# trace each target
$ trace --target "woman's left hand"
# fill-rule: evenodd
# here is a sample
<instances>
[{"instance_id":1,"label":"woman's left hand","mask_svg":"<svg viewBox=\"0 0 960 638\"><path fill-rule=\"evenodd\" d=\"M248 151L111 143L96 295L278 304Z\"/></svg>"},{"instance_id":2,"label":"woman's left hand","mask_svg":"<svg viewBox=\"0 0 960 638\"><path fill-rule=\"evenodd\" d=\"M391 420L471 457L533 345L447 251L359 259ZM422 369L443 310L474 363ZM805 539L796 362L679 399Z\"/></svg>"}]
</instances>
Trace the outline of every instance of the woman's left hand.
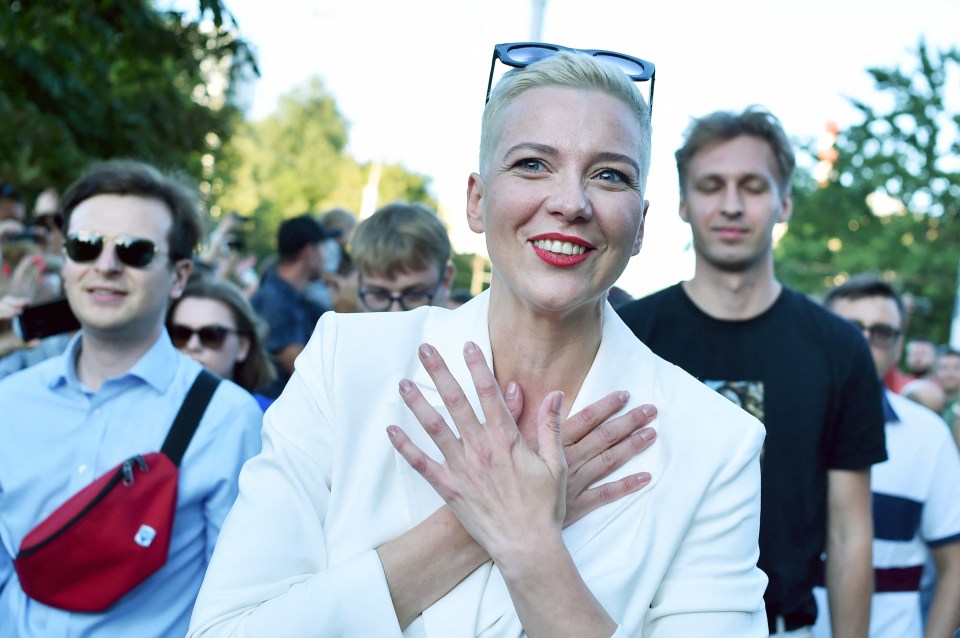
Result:
<instances>
[{"instance_id":1,"label":"woman's left hand","mask_svg":"<svg viewBox=\"0 0 960 638\"><path fill-rule=\"evenodd\" d=\"M388 426L389 439L404 459L428 481L450 506L470 535L498 562L528 548L529 544L550 535L559 536L565 513L567 468L560 434L562 391L548 394L538 410L538 451L528 446L506 404L493 374L476 344L468 342L464 349L464 357L473 380L486 421L480 421L458 383L435 348L425 344L419 348L420 360L435 384L460 434L459 438L411 381L401 380L400 391L403 399L443 454L444 462L437 463L416 446L398 426Z\"/></svg>"}]
</instances>

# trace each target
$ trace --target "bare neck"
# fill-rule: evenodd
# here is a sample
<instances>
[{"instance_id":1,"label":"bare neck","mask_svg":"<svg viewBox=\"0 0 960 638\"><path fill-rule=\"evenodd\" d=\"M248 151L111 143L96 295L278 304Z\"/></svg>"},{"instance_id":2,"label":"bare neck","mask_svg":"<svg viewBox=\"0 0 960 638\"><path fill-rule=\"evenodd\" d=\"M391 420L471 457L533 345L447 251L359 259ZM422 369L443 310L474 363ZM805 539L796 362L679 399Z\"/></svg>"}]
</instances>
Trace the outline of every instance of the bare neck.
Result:
<instances>
[{"instance_id":1,"label":"bare neck","mask_svg":"<svg viewBox=\"0 0 960 638\"><path fill-rule=\"evenodd\" d=\"M521 306L512 299L491 290L489 330L494 361L494 373L503 391L511 380L519 385L523 394L523 411L518 423L527 441L536 438L536 417L541 404L548 393L559 390L565 394L561 414L566 417L595 358L601 341L603 304L562 314L537 313Z\"/></svg>"},{"instance_id":2,"label":"bare neck","mask_svg":"<svg viewBox=\"0 0 960 638\"><path fill-rule=\"evenodd\" d=\"M698 308L714 318L725 320L745 320L758 316L771 307L778 297L783 287L774 274L772 255L770 258L752 268L738 272L724 271L698 261L693 279L682 283L684 290Z\"/></svg>"},{"instance_id":3,"label":"bare neck","mask_svg":"<svg viewBox=\"0 0 960 638\"><path fill-rule=\"evenodd\" d=\"M296 290L301 292L307 288L310 282L305 270L300 261L289 262L278 262L276 269L277 275L289 284Z\"/></svg>"},{"instance_id":4,"label":"bare neck","mask_svg":"<svg viewBox=\"0 0 960 638\"><path fill-rule=\"evenodd\" d=\"M154 344L159 336L160 326L146 339L129 339L119 338L115 335L110 336L97 334L95 330L85 329L82 336L78 356L75 364L77 375L80 381L95 393L107 379L121 375L129 371Z\"/></svg>"}]
</instances>

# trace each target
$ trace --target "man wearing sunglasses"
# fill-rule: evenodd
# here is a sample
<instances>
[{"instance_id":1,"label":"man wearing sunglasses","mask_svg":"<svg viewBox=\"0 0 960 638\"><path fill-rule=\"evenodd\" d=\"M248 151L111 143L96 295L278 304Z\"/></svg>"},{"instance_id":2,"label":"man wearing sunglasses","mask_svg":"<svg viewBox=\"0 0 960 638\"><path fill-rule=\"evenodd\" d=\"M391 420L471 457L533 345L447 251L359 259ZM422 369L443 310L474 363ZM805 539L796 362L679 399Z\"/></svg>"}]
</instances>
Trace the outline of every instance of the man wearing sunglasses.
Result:
<instances>
[{"instance_id":1,"label":"man wearing sunglasses","mask_svg":"<svg viewBox=\"0 0 960 638\"><path fill-rule=\"evenodd\" d=\"M221 381L206 408L180 464L177 506L167 563L102 613L77 613L48 606L26 596L11 563L25 535L65 501L127 458L159 450L187 393L202 367L176 350L163 326L168 303L181 294L191 270L191 256L200 239L198 199L191 189L147 165L127 160L99 164L64 192L65 263L62 272L66 296L82 327L63 354L0 381L0 441L0 632L4 637L120 635L155 637L184 635L195 597L224 517L235 499L237 475L243 462L259 450L260 411L253 397L229 381Z\"/></svg>"},{"instance_id":2,"label":"man wearing sunglasses","mask_svg":"<svg viewBox=\"0 0 960 638\"><path fill-rule=\"evenodd\" d=\"M883 401L888 460L871 468L874 532L874 586L869 635L873 638L922 638L925 629L921 617L920 590L926 555L931 552L936 566L936 583L926 622L926 636L950 636L960 625L960 503L955 495L960 481L960 457L948 430L936 414L887 389ZM828 292L823 305L853 324L867 339L875 366L869 370L882 378L898 362L903 346L903 328L906 315L902 299L890 285L874 277L854 277ZM813 631L816 638L827 638L831 635L826 592L818 587L816 593L821 613Z\"/></svg>"},{"instance_id":3,"label":"man wearing sunglasses","mask_svg":"<svg viewBox=\"0 0 960 638\"><path fill-rule=\"evenodd\" d=\"M455 271L451 259L451 245L446 229L435 213L422 205L398 202L383 207L358 225L352 240L352 257L359 273L359 310L367 312L404 311L427 305L444 306L449 295Z\"/></svg>"}]
</instances>

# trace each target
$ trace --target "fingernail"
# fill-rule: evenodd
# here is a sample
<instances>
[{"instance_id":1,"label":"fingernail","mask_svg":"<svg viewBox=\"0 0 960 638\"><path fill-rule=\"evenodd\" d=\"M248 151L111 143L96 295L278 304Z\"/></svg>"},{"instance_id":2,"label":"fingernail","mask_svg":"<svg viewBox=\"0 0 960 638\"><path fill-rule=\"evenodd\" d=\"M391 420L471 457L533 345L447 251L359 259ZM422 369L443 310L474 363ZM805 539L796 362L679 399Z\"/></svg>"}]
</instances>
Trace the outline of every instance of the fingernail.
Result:
<instances>
[{"instance_id":1,"label":"fingernail","mask_svg":"<svg viewBox=\"0 0 960 638\"><path fill-rule=\"evenodd\" d=\"M402 379L399 383L399 389L401 394L408 394L413 388L412 382L406 379Z\"/></svg>"},{"instance_id":2,"label":"fingernail","mask_svg":"<svg viewBox=\"0 0 960 638\"><path fill-rule=\"evenodd\" d=\"M638 435L645 441L649 441L655 437L655 430L650 427L646 427L639 430Z\"/></svg>"},{"instance_id":3,"label":"fingernail","mask_svg":"<svg viewBox=\"0 0 960 638\"><path fill-rule=\"evenodd\" d=\"M558 392L554 395L552 407L555 412L560 412L562 404L563 398L563 392Z\"/></svg>"},{"instance_id":4,"label":"fingernail","mask_svg":"<svg viewBox=\"0 0 960 638\"><path fill-rule=\"evenodd\" d=\"M429 359L432 355L432 348L427 344L422 344L419 348L419 353L422 359Z\"/></svg>"},{"instance_id":5,"label":"fingernail","mask_svg":"<svg viewBox=\"0 0 960 638\"><path fill-rule=\"evenodd\" d=\"M387 434L391 441L395 440L396 436L396 426L391 425L387 427Z\"/></svg>"},{"instance_id":6,"label":"fingernail","mask_svg":"<svg viewBox=\"0 0 960 638\"><path fill-rule=\"evenodd\" d=\"M620 391L618 394L618 400L622 403L626 403L628 400L630 395L629 392L625 391Z\"/></svg>"},{"instance_id":7,"label":"fingernail","mask_svg":"<svg viewBox=\"0 0 960 638\"><path fill-rule=\"evenodd\" d=\"M508 400L512 400L516 398L517 390L517 384L511 380L506 387L506 393L505 398Z\"/></svg>"},{"instance_id":8,"label":"fingernail","mask_svg":"<svg viewBox=\"0 0 960 638\"><path fill-rule=\"evenodd\" d=\"M468 354L474 354L478 349L477 345L471 341L467 341L464 346L464 352Z\"/></svg>"},{"instance_id":9,"label":"fingernail","mask_svg":"<svg viewBox=\"0 0 960 638\"><path fill-rule=\"evenodd\" d=\"M657 413L655 406L647 404L640 407L641 411L645 416L650 418L654 417Z\"/></svg>"}]
</instances>

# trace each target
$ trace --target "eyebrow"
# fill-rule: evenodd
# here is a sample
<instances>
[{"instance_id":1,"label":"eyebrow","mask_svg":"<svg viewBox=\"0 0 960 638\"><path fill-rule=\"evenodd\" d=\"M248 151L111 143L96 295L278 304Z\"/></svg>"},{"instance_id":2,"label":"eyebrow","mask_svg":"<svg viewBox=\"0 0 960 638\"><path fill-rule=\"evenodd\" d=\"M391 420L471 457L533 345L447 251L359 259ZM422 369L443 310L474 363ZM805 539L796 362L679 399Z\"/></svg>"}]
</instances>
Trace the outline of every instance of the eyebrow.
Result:
<instances>
[{"instance_id":1,"label":"eyebrow","mask_svg":"<svg viewBox=\"0 0 960 638\"><path fill-rule=\"evenodd\" d=\"M521 150L528 150L537 152L542 154L553 155L559 154L559 150L552 146L544 144L529 142L524 142L510 147L504 154L504 158L508 157L515 152ZM630 156L614 152L601 152L596 155L596 161L617 162L622 162L628 164L639 174L640 168L639 163Z\"/></svg>"}]
</instances>

